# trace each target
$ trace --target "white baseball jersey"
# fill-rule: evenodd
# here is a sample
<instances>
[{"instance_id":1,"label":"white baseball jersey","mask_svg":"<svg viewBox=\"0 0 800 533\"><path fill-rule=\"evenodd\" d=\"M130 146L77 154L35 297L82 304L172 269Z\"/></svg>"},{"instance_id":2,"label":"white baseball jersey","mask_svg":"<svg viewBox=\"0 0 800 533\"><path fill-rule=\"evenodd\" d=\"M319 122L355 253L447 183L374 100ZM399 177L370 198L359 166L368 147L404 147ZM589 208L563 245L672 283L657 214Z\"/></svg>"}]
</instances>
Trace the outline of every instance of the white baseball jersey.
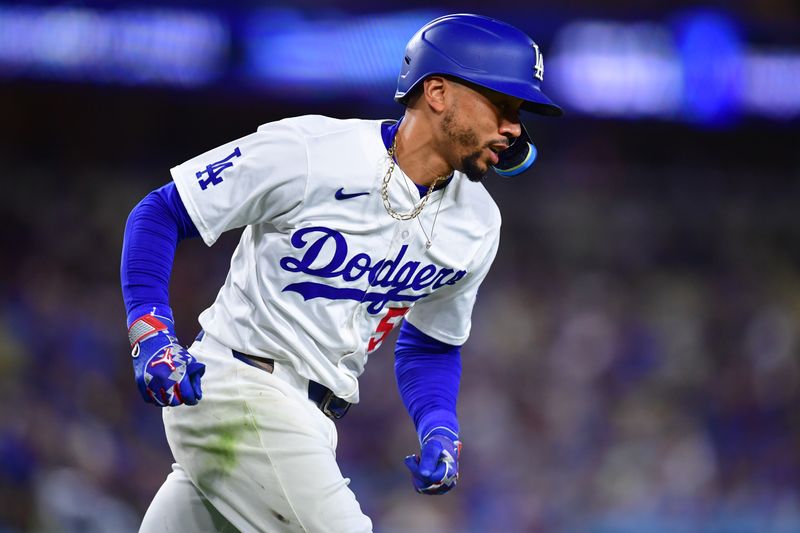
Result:
<instances>
[{"instance_id":1,"label":"white baseball jersey","mask_svg":"<svg viewBox=\"0 0 800 533\"><path fill-rule=\"evenodd\" d=\"M358 401L358 379L369 356L404 317L425 334L448 344L462 345L470 333L471 313L478 289L496 255L501 220L499 210L484 187L457 173L447 187L433 192L419 218L401 222L388 215L381 198L381 185L390 163L381 135L381 121L340 120L319 116L304 116L262 125L257 132L202 154L170 170L187 211L209 247L225 231L246 226L232 259L229 274L213 305L200 315L199 322L207 333L234 350L290 363L301 376L324 384L338 396L354 404ZM396 166L388 188L390 204L400 212L408 212L421 199L415 184ZM425 232L432 233L433 245L427 250Z\"/></svg>"}]
</instances>

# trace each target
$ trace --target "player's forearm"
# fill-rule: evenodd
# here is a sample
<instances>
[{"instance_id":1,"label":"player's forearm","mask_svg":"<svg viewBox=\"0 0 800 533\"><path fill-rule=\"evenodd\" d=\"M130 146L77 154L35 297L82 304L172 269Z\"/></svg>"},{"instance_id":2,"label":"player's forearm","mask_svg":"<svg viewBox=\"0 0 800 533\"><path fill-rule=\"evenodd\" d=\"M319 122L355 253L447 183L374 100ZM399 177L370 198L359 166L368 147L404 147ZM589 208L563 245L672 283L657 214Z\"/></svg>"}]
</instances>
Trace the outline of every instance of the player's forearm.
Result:
<instances>
[{"instance_id":1,"label":"player's forearm","mask_svg":"<svg viewBox=\"0 0 800 533\"><path fill-rule=\"evenodd\" d=\"M442 343L426 335L406 321L401 328L395 351L395 372L399 390L404 403L414 422L420 441L435 428L442 426L457 436L459 431L456 409L456 404L461 372L460 347Z\"/></svg>"},{"instance_id":2,"label":"player's forearm","mask_svg":"<svg viewBox=\"0 0 800 533\"><path fill-rule=\"evenodd\" d=\"M174 184L170 183L146 196L132 211L127 221L123 243L120 275L123 295L129 324L138 317L150 311L152 307L158 307L161 314L168 314L170 319L168 288L177 244L181 239L199 236L198 232L181 201Z\"/></svg>"}]
</instances>

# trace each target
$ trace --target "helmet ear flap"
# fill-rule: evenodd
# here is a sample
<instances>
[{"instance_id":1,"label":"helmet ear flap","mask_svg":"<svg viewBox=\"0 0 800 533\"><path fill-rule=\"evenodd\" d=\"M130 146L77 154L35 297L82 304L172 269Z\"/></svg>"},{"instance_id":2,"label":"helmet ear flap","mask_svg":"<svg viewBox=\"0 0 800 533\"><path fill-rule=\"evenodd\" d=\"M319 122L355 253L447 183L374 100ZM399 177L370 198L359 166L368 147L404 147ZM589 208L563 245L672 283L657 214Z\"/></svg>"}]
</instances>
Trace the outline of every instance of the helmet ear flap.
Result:
<instances>
[{"instance_id":1,"label":"helmet ear flap","mask_svg":"<svg viewBox=\"0 0 800 533\"><path fill-rule=\"evenodd\" d=\"M499 163L493 167L496 173L503 177L509 177L517 175L523 172L532 166L538 156L538 151L533 143L531 138L523 124L521 124L521 135L505 150L499 154Z\"/></svg>"}]
</instances>

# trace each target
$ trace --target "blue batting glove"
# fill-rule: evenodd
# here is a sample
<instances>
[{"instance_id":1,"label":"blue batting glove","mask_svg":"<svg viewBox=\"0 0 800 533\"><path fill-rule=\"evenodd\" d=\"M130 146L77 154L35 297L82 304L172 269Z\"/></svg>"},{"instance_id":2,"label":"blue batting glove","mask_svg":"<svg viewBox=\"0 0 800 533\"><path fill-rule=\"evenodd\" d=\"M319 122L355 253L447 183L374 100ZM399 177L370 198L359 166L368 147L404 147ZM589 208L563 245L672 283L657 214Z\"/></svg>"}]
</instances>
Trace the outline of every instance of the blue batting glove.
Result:
<instances>
[{"instance_id":1,"label":"blue batting glove","mask_svg":"<svg viewBox=\"0 0 800 533\"><path fill-rule=\"evenodd\" d=\"M415 455L410 455L405 458L405 464L411 472L413 484L417 492L424 494L444 494L456 486L458 478L458 463L462 445L455 433L446 428L441 427L433 429L423 440L419 456Z\"/></svg>"},{"instance_id":2,"label":"blue batting glove","mask_svg":"<svg viewBox=\"0 0 800 533\"><path fill-rule=\"evenodd\" d=\"M181 405L195 405L202 397L200 380L205 371L205 365L197 361L178 341L172 330L171 321L165 317L158 317L152 313L143 316L134 321L129 328L129 337L132 347L133 366L137 387L145 402L152 403L160 407Z\"/></svg>"}]
</instances>

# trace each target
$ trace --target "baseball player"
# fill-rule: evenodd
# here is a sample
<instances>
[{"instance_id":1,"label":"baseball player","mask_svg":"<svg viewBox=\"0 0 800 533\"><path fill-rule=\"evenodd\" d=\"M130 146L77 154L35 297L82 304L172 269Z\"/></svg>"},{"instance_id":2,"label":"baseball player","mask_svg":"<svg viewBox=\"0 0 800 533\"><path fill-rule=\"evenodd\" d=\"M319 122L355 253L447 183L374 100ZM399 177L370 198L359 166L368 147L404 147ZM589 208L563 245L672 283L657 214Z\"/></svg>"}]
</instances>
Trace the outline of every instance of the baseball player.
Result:
<instances>
[{"instance_id":1,"label":"baseball player","mask_svg":"<svg viewBox=\"0 0 800 533\"><path fill-rule=\"evenodd\" d=\"M435 19L416 32L405 49L395 99L407 108L401 121L338 120L321 116L302 116L265 124L254 133L207 152L171 169L173 182L149 194L130 213L124 236L121 272L136 382L144 401L160 406L175 465L145 515L141 531L271 531L358 532L373 530L336 463L336 423L359 398L358 380L370 353L379 347L393 328L401 326L395 349L397 385L419 436L420 452L405 458L415 489L422 494L444 494L457 484L461 443L456 408L460 369L460 347L470 335L472 304L497 251L501 218L497 206L479 182L492 166L500 175L514 175L528 168L537 154L519 118L520 110L557 117L562 111L540 89L545 64L537 44L513 26L482 16L459 14ZM223 232L243 227L225 282L213 304L198 317L203 330L188 350L176 338L167 290L177 242L199 236L211 247Z\"/></svg>"}]
</instances>

